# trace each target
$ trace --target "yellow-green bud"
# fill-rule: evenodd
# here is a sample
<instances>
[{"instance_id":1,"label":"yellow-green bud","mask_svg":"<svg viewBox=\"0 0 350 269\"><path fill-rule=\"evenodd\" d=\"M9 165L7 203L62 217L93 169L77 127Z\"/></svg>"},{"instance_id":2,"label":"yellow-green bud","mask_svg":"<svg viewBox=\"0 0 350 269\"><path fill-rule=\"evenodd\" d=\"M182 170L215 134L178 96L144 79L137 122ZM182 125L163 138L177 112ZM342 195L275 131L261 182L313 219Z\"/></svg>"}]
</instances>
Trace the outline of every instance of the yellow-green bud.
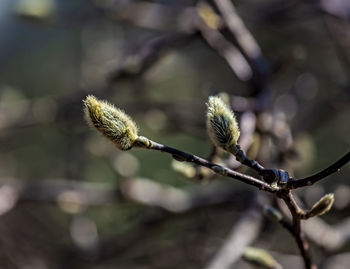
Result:
<instances>
[{"instance_id":1,"label":"yellow-green bud","mask_svg":"<svg viewBox=\"0 0 350 269\"><path fill-rule=\"evenodd\" d=\"M282 268L280 264L276 261L272 255L271 255L266 251L262 249L258 248L251 247L247 247L244 252L243 254L243 258L249 262L250 262L263 268L275 269L279 269Z\"/></svg>"},{"instance_id":2,"label":"yellow-green bud","mask_svg":"<svg viewBox=\"0 0 350 269\"><path fill-rule=\"evenodd\" d=\"M116 147L122 150L128 150L133 147L134 143L138 137L138 130L136 125L132 119L121 110L117 108L113 105L105 101L99 100L95 97L89 94L84 101L84 109L86 118L89 124L96 129L108 139L114 143Z\"/></svg>"},{"instance_id":3,"label":"yellow-green bud","mask_svg":"<svg viewBox=\"0 0 350 269\"><path fill-rule=\"evenodd\" d=\"M334 195L333 193L323 196L306 214L308 218L316 216L319 216L324 214L330 210L333 204L334 200Z\"/></svg>"},{"instance_id":4,"label":"yellow-green bud","mask_svg":"<svg viewBox=\"0 0 350 269\"><path fill-rule=\"evenodd\" d=\"M240 134L239 127L233 112L224 102L220 97L210 96L207 104L207 127L208 133L213 143L218 147L222 148L227 151L235 155L239 149L237 146L237 142Z\"/></svg>"}]
</instances>

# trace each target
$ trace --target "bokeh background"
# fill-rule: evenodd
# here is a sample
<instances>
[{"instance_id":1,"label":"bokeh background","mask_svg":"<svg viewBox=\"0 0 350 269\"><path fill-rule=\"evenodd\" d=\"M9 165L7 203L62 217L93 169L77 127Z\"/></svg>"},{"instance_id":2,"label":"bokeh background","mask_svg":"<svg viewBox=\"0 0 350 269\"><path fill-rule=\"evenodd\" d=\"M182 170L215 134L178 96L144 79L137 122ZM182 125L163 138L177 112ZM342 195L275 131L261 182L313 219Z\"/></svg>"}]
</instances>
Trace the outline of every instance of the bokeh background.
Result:
<instances>
[{"instance_id":1,"label":"bokeh background","mask_svg":"<svg viewBox=\"0 0 350 269\"><path fill-rule=\"evenodd\" d=\"M139 149L122 152L86 125L81 101L89 94L105 99L123 109L136 120L142 135L164 144L210 159L212 147L205 128L205 103L209 95L221 94L237 114L242 129L241 144L249 155L268 167L287 169L294 177L304 177L324 168L342 156L350 147L350 49L350 6L348 1L253 1L233 1L237 17L244 23L236 32L226 25L226 21L215 1L180 0L176 1L87 0L0 0L0 268L207 268L219 249L243 223L251 225L237 244L267 249L284 268L303 268L296 245L287 231L263 215L263 204L280 205L267 194L259 194L256 190L237 181L217 177L202 169L176 162L166 154ZM314 186L296 191L301 203L310 208L324 193L335 192L335 204L332 211L304 227L310 241L314 261L322 268L347 268L350 261L350 193L350 165ZM229 156L218 152L214 159L244 173L255 174L239 165ZM229 268L257 268L239 255ZM241 40L240 31L247 39Z\"/></svg>"}]
</instances>

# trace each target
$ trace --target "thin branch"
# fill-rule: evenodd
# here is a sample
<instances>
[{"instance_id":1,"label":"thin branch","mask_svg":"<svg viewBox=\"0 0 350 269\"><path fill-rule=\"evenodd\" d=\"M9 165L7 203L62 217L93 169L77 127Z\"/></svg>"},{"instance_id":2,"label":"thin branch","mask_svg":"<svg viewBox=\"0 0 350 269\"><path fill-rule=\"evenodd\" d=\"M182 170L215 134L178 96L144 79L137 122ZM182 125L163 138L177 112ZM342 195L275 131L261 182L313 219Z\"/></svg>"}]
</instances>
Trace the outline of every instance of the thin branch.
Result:
<instances>
[{"instance_id":1,"label":"thin branch","mask_svg":"<svg viewBox=\"0 0 350 269\"><path fill-rule=\"evenodd\" d=\"M180 47L184 45L191 40L192 36L186 36L174 34L162 35L150 39L144 42L141 47L137 49L132 53L126 56L124 61L119 68L115 70L110 74L108 79L110 83L115 82L119 79L124 78L134 78L143 75L150 68L161 59L164 54L168 51L175 48Z\"/></svg>"},{"instance_id":2,"label":"thin branch","mask_svg":"<svg viewBox=\"0 0 350 269\"><path fill-rule=\"evenodd\" d=\"M122 182L121 193L126 199L134 201L144 205L161 208L172 213L183 213L187 211L194 210L198 208L227 202L231 202L241 195L234 187L230 187L226 184L210 184L210 186L202 187L195 187L187 191L167 185L158 183L156 181L144 179L129 179Z\"/></svg>"},{"instance_id":3,"label":"thin branch","mask_svg":"<svg viewBox=\"0 0 350 269\"><path fill-rule=\"evenodd\" d=\"M228 0L213 0L213 1L222 15L224 21L228 28L228 29L232 36L236 40L239 49L243 54L250 64L251 68L253 72L252 82L260 89L264 89L266 86L265 80L266 76L269 72L267 65L262 55L261 50L257 42L254 37L250 32L239 15L232 1Z\"/></svg>"},{"instance_id":4,"label":"thin branch","mask_svg":"<svg viewBox=\"0 0 350 269\"><path fill-rule=\"evenodd\" d=\"M247 158L243 151L243 150L240 149L237 153L236 156L237 161L238 161L244 165L245 165L259 173L259 175L261 175L265 169L261 164L254 160Z\"/></svg>"},{"instance_id":5,"label":"thin branch","mask_svg":"<svg viewBox=\"0 0 350 269\"><path fill-rule=\"evenodd\" d=\"M346 1L339 1L341 2L333 1L315 1L316 6L319 10L327 15L332 16L338 19L348 22L350 19L350 13L349 6Z\"/></svg>"},{"instance_id":6,"label":"thin branch","mask_svg":"<svg viewBox=\"0 0 350 269\"><path fill-rule=\"evenodd\" d=\"M350 160L350 152L349 152L344 155L344 156L334 163L328 167L321 171L315 174L305 178L301 179L290 179L288 183L287 184L287 189L294 189L306 186L310 186L328 176L334 173L339 171L341 167L348 163Z\"/></svg>"},{"instance_id":7,"label":"thin branch","mask_svg":"<svg viewBox=\"0 0 350 269\"><path fill-rule=\"evenodd\" d=\"M0 199L2 206L0 209L0 216L13 209L20 202L43 202L52 203L61 202L74 204L82 207L93 206L99 206L108 204L119 203L132 200L144 205L161 208L173 213L180 213L202 207L234 201L238 197L252 194L248 190L246 193L241 190L239 191L233 186L224 183L213 183L208 186L204 186L194 187L186 191L148 179L136 179L122 179L120 189L116 184L84 182L74 180L62 179L48 179L25 183L19 180L1 180Z\"/></svg>"},{"instance_id":8,"label":"thin branch","mask_svg":"<svg viewBox=\"0 0 350 269\"><path fill-rule=\"evenodd\" d=\"M297 204L293 196L290 191L288 191L284 193L281 193L281 197L285 203L288 207L292 215L293 221L293 226L292 224L290 228L289 225L283 226L292 234L296 241L302 257L304 262L305 268L308 269L316 269L316 267L312 262L311 257L309 251L309 247L304 235L301 229L301 216L303 212Z\"/></svg>"},{"instance_id":9,"label":"thin branch","mask_svg":"<svg viewBox=\"0 0 350 269\"><path fill-rule=\"evenodd\" d=\"M345 252L334 255L326 257L326 258L322 263L322 268L325 269L343 268L347 268L349 267L350 253L347 251Z\"/></svg>"},{"instance_id":10,"label":"thin branch","mask_svg":"<svg viewBox=\"0 0 350 269\"><path fill-rule=\"evenodd\" d=\"M201 166L197 165L195 167L195 174L194 178L201 180L205 178L206 176L204 172L203 174L203 170ZM214 162L217 156L218 152L218 150L216 146L214 145L207 159L210 162ZM207 177L206 179L208 179Z\"/></svg>"},{"instance_id":11,"label":"thin branch","mask_svg":"<svg viewBox=\"0 0 350 269\"><path fill-rule=\"evenodd\" d=\"M222 14L225 21L227 25L230 30L234 35L237 40L238 44L239 44L250 59L255 59L261 57L261 50L259 46L253 36L246 27L244 23L238 14L231 0L213 0Z\"/></svg>"},{"instance_id":12,"label":"thin branch","mask_svg":"<svg viewBox=\"0 0 350 269\"><path fill-rule=\"evenodd\" d=\"M209 27L204 21L199 18L198 21L197 26L203 38L211 48L215 50L218 54L224 58L237 77L241 81L246 81L252 78L253 72L249 64L242 53L217 30Z\"/></svg>"},{"instance_id":13,"label":"thin branch","mask_svg":"<svg viewBox=\"0 0 350 269\"><path fill-rule=\"evenodd\" d=\"M150 144L148 147L150 149L156 150L164 152L171 154L174 159L178 161L184 161L194 163L198 165L206 167L210 169L216 173L223 176L230 177L236 179L245 183L256 187L267 192L275 193L280 189L277 187L272 187L268 184L256 178L234 171L230 169L214 163L208 161L195 155L181 151L177 149L166 146L153 141L149 140Z\"/></svg>"}]
</instances>

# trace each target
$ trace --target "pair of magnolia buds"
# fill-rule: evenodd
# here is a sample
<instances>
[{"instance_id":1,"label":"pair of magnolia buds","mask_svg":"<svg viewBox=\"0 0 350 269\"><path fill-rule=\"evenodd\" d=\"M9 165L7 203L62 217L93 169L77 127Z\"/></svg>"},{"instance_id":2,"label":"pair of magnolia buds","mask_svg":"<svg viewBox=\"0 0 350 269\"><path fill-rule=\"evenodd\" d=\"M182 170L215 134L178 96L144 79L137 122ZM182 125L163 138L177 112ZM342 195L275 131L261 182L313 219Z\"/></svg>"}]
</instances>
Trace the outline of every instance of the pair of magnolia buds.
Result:
<instances>
[{"instance_id":1,"label":"pair of magnolia buds","mask_svg":"<svg viewBox=\"0 0 350 269\"><path fill-rule=\"evenodd\" d=\"M108 102L99 100L90 94L84 101L85 111L86 118L90 125L95 128L107 138L115 144L115 146L122 150L128 150L134 147L150 147L151 143L149 139L138 135L138 129L134 121L124 112ZM208 98L207 107L207 125L208 133L213 143L218 147L235 155L239 152L240 148L237 143L240 133L236 119L233 112L224 102L221 98L212 96ZM333 194L328 194L323 197L308 211L302 217L305 219L312 217L321 215L327 212L332 206L334 199ZM282 215L275 210L270 209L268 214L272 215L276 220L281 221Z\"/></svg>"},{"instance_id":2,"label":"pair of magnolia buds","mask_svg":"<svg viewBox=\"0 0 350 269\"><path fill-rule=\"evenodd\" d=\"M107 138L114 143L116 147L122 150L128 150L135 146L140 146L147 147L149 140L138 135L138 129L134 121L123 111L117 108L113 105L105 101L99 100L95 97L89 94L84 101L85 111L86 118L90 125L95 128ZM239 149L237 142L240 134L239 128L233 112L224 102L220 97L212 96L208 98L207 107L207 125L208 133L215 146L219 147L235 155Z\"/></svg>"}]
</instances>

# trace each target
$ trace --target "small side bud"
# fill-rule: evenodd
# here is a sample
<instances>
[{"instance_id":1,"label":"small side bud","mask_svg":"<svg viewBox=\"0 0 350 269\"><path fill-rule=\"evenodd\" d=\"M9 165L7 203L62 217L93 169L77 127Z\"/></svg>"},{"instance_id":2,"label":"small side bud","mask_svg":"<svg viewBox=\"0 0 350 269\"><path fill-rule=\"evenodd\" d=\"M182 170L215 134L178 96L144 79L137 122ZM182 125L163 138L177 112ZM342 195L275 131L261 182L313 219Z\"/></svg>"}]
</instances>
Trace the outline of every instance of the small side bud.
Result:
<instances>
[{"instance_id":1,"label":"small side bud","mask_svg":"<svg viewBox=\"0 0 350 269\"><path fill-rule=\"evenodd\" d=\"M263 268L274 269L281 269L282 267L274 258L273 256L263 249L251 247L247 247L244 252L243 254L243 258L247 261L251 263L259 266Z\"/></svg>"},{"instance_id":2,"label":"small side bud","mask_svg":"<svg viewBox=\"0 0 350 269\"><path fill-rule=\"evenodd\" d=\"M333 204L334 200L334 195L333 193L323 196L306 214L307 218L313 217L315 216L319 216L324 214L330 210Z\"/></svg>"},{"instance_id":3,"label":"small side bud","mask_svg":"<svg viewBox=\"0 0 350 269\"><path fill-rule=\"evenodd\" d=\"M210 96L207 104L207 127L208 133L213 143L218 147L222 148L227 151L235 155L239 149L237 142L240 134L239 127L233 112L224 102L220 97Z\"/></svg>"},{"instance_id":4,"label":"small side bud","mask_svg":"<svg viewBox=\"0 0 350 269\"><path fill-rule=\"evenodd\" d=\"M282 220L283 218L283 217L280 211L271 206L267 205L264 207L264 211L267 216L272 220L278 222Z\"/></svg>"},{"instance_id":5,"label":"small side bud","mask_svg":"<svg viewBox=\"0 0 350 269\"><path fill-rule=\"evenodd\" d=\"M128 150L132 148L135 142L138 137L138 130L136 125L132 119L123 111L117 108L113 105L105 101L99 100L95 97L89 94L84 101L84 108L85 116L89 124L97 130L104 136L112 142L118 148L122 150Z\"/></svg>"}]
</instances>

